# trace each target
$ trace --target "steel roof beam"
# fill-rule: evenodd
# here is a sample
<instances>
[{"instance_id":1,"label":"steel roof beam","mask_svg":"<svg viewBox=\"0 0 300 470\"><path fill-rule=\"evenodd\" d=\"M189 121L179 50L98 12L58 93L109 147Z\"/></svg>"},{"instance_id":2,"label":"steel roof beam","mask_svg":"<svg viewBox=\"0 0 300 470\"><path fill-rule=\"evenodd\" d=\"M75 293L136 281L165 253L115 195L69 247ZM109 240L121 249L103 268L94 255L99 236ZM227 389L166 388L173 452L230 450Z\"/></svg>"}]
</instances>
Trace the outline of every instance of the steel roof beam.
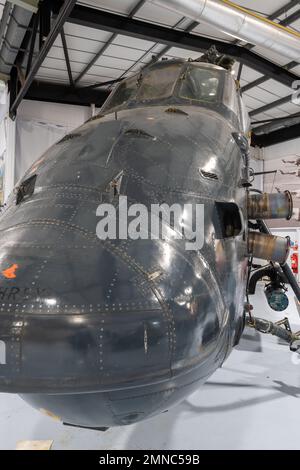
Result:
<instances>
[{"instance_id":1,"label":"steel roof beam","mask_svg":"<svg viewBox=\"0 0 300 470\"><path fill-rule=\"evenodd\" d=\"M76 0L65 0L53 25L47 38L43 44L41 49L37 55L31 68L25 80L25 81L11 105L10 108L10 116L14 117L17 109L19 105L29 89L41 65L46 57L48 53L61 31L66 20L74 7Z\"/></svg>"},{"instance_id":2,"label":"steel roof beam","mask_svg":"<svg viewBox=\"0 0 300 470\"><path fill-rule=\"evenodd\" d=\"M263 76L256 80L248 84L241 88L241 92L244 93L253 88L262 84L266 82L269 78L268 76ZM297 10L297 11L287 17L283 20L282 20L278 23L283 26L288 26L299 19L300 17L300 10ZM291 62L290 62L284 66L285 69L290 70L295 67L299 65L297 62L293 61ZM281 15L282 13L278 14L279 10L269 17L270 20L274 19ZM295 4L292 5L294 6L300 4L300 0L295 2L290 2ZM293 7L289 7L290 10Z\"/></svg>"},{"instance_id":3,"label":"steel roof beam","mask_svg":"<svg viewBox=\"0 0 300 470\"><path fill-rule=\"evenodd\" d=\"M33 100L66 104L89 106L92 102L97 107L101 107L109 95L109 92L105 90L99 90L77 87L75 88L68 85L55 84L47 82L34 81L31 85L24 98L26 99Z\"/></svg>"},{"instance_id":4,"label":"steel roof beam","mask_svg":"<svg viewBox=\"0 0 300 470\"><path fill-rule=\"evenodd\" d=\"M116 38L118 34L117 33L113 33L112 35L106 43L100 49L95 55L92 60L88 63L80 73L76 79L75 81L76 85L86 74L95 63L104 53L113 42ZM138 2L127 17L128 18L133 18L135 15L142 7L146 2L146 0L139 0Z\"/></svg>"},{"instance_id":5,"label":"steel roof beam","mask_svg":"<svg viewBox=\"0 0 300 470\"><path fill-rule=\"evenodd\" d=\"M262 113L264 113L275 108L291 102L293 102L292 101L294 94L291 94L287 96L279 99L275 101L265 105L259 108L255 109L249 113L250 117L252 117Z\"/></svg>"},{"instance_id":6,"label":"steel roof beam","mask_svg":"<svg viewBox=\"0 0 300 470\"><path fill-rule=\"evenodd\" d=\"M100 10L96 10L82 5L76 5L74 8L67 21L70 23L92 28L143 39L168 45L168 46L191 50L199 52L203 52L210 48L211 45L215 45L219 51L232 57L261 73L267 75L277 81L287 86L291 87L293 82L300 77L274 63L240 46L192 34L127 17L122 16Z\"/></svg>"},{"instance_id":7,"label":"steel roof beam","mask_svg":"<svg viewBox=\"0 0 300 470\"><path fill-rule=\"evenodd\" d=\"M60 34L61 36L61 40L62 42L65 59L70 85L70 86L74 86L74 82L72 73L70 61L68 48L65 33L63 27Z\"/></svg>"},{"instance_id":8,"label":"steel roof beam","mask_svg":"<svg viewBox=\"0 0 300 470\"><path fill-rule=\"evenodd\" d=\"M277 10L272 14L268 17L271 21L275 20L277 18L286 13L293 8L299 4L300 4L300 1L298 0L293 0L291 1L282 7Z\"/></svg>"}]
</instances>

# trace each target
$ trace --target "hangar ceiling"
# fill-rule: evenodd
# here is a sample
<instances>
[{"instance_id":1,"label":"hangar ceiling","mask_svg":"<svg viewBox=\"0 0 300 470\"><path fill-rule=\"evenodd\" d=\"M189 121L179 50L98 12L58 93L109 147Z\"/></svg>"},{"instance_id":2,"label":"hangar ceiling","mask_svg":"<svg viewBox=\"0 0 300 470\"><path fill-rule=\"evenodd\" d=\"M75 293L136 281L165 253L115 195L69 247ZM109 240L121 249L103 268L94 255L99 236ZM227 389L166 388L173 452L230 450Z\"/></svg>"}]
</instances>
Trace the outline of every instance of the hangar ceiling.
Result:
<instances>
[{"instance_id":1,"label":"hangar ceiling","mask_svg":"<svg viewBox=\"0 0 300 470\"><path fill-rule=\"evenodd\" d=\"M15 0L11 2L0 0L1 33L0 38L0 72L9 78L12 92L11 114L15 113L22 98L27 98L87 104L92 102L100 105L108 94L115 81L134 74L151 62L160 58L197 58L210 44L216 44L219 50L235 57L237 61L236 69L239 76L244 100L249 110L255 134L254 142L260 145L271 145L300 135L300 108L291 101L292 83L300 77L300 64L292 62L272 51L236 40L231 36L202 23L197 23L144 0L92 0L76 1L44 0L40 2L38 14L33 13L37 0ZM300 1L274 0L267 2L256 0L238 0L234 3L259 13L269 19L300 32Z\"/></svg>"}]
</instances>

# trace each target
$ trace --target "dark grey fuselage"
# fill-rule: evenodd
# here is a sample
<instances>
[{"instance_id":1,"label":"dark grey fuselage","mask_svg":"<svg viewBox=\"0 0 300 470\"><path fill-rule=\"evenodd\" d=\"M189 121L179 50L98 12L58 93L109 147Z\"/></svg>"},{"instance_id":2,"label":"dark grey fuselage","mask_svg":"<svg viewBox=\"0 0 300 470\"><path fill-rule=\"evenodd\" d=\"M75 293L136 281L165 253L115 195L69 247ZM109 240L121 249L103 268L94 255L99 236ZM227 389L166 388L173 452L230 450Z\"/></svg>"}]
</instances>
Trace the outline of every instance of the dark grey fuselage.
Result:
<instances>
[{"instance_id":1,"label":"dark grey fuselage","mask_svg":"<svg viewBox=\"0 0 300 470\"><path fill-rule=\"evenodd\" d=\"M36 173L37 177L33 194L16 206L16 195L12 194L0 221L1 246L0 317L0 338L5 348L5 363L0 366L0 391L20 394L35 407L60 417L65 422L90 427L128 424L165 411L195 390L222 364L241 334L247 269L245 226L237 236L222 238L216 236L215 217L215 202L235 203L240 209L242 221L246 214L246 193L240 183L243 163L240 151L231 134L241 129L216 108L177 104L175 112L166 104L156 106L135 107L114 112L90 121L51 148L24 176L23 181ZM117 177L119 182L118 194L127 195L129 203L138 202L150 207L153 203L205 204L205 243L200 251L186 251L184 240L99 240L96 235L96 210L100 203L110 202L116 205L118 199L110 185ZM15 265L14 277L6 278L2 271Z\"/></svg>"}]
</instances>

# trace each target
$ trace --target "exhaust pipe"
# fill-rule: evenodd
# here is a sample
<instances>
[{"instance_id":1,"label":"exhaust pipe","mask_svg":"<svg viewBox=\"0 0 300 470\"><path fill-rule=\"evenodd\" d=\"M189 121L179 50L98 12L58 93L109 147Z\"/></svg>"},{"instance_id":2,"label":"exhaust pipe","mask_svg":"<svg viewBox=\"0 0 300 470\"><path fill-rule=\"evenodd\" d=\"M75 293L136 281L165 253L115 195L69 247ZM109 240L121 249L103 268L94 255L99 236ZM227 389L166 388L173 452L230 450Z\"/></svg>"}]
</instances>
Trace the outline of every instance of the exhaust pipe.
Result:
<instances>
[{"instance_id":1,"label":"exhaust pipe","mask_svg":"<svg viewBox=\"0 0 300 470\"><path fill-rule=\"evenodd\" d=\"M248 218L252 220L253 219L259 220L268 219L283 219L290 220L292 216L293 212L293 203L291 194L288 190L283 193L262 193L248 196Z\"/></svg>"},{"instance_id":2,"label":"exhaust pipe","mask_svg":"<svg viewBox=\"0 0 300 470\"><path fill-rule=\"evenodd\" d=\"M280 264L284 264L287 260L289 254L290 246L290 239L261 233L257 232L249 232L248 239L248 251L250 255L256 258L268 261L276 262Z\"/></svg>"}]
</instances>

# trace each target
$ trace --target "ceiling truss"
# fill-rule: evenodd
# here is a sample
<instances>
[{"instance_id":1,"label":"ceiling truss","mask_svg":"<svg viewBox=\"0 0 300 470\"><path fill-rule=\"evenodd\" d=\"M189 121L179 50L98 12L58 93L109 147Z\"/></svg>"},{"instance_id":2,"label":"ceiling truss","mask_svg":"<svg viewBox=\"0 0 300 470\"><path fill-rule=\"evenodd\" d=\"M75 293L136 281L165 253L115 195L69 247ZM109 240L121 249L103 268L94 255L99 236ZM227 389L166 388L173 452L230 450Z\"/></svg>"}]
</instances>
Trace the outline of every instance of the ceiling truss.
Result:
<instances>
[{"instance_id":1,"label":"ceiling truss","mask_svg":"<svg viewBox=\"0 0 300 470\"><path fill-rule=\"evenodd\" d=\"M99 89L103 83L93 85L85 87L80 86L80 82L89 70L119 34L150 41L155 44L138 60L122 74L119 80L128 73L150 53L159 44L166 45L156 56L155 61L167 54L172 47L180 48L201 53L207 50L211 45L215 45L220 53L226 54L234 58L240 63L239 76L241 75L243 64L264 75L258 79L246 85L240 90L244 93L270 79L289 87L300 77L291 71L299 63L291 62L284 66L280 66L255 53L251 44L241 46L238 42L230 43L193 34L193 30L199 23L191 22L184 30L178 29L182 20L177 23L172 27L166 27L136 19L135 16L147 0L139 0L128 16L123 16L105 11L76 4L76 0L67 0L63 2L59 0L43 0L39 5L38 10L33 14L10 74L10 116L14 117L23 98L44 100L87 105L91 103L101 106L108 95L108 91ZM106 44L100 48L93 58L82 70L75 79L72 71L64 25L66 22L103 31L109 31L111 35ZM53 44L59 35L61 39L66 66L69 79L69 86L37 82L36 75ZM299 125L293 125L288 128L265 135L254 136L253 142L258 145L271 145L281 139L296 137L300 135ZM285 13L286 17L279 22L286 27L300 18L300 9L288 15L289 11L299 5L300 1L292 0L269 16L272 21ZM290 101L292 94L253 110L250 114L251 118ZM38 39L39 49L36 54L35 48ZM27 63L24 71L24 64L25 58Z\"/></svg>"}]
</instances>

